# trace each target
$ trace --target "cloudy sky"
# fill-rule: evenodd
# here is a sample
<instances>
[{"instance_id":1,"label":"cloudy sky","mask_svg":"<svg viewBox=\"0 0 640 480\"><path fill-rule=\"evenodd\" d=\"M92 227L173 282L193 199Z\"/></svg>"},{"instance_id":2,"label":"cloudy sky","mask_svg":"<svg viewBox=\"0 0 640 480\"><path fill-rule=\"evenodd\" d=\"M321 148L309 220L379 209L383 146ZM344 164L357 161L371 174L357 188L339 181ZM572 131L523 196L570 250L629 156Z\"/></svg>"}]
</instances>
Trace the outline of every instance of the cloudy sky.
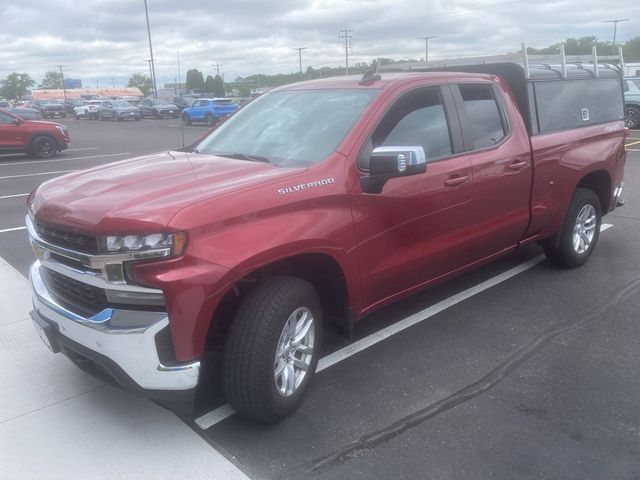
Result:
<instances>
[{"instance_id":1,"label":"cloudy sky","mask_svg":"<svg viewBox=\"0 0 640 480\"><path fill-rule=\"evenodd\" d=\"M344 43L338 37L344 27L351 30L350 62L369 61L377 57L424 58L424 42L417 37L436 35L429 43L429 59L500 53L517 50L522 41L533 47L543 47L570 37L593 35L604 41L612 41L614 24L602 22L611 19L632 19L618 25L617 41L624 41L640 34L640 3L635 0L227 0L147 0L158 83L173 82L178 76L178 51L182 80L189 68L197 68L206 74L215 74L215 63L228 81L254 73L290 73L298 70L298 47L308 47L302 53L303 67L344 66ZM45 73L63 64L66 77L82 79L84 86L124 86L130 75L137 72L148 73L149 49L143 0L0 0L0 79L12 72L27 72L39 83Z\"/></svg>"}]
</instances>

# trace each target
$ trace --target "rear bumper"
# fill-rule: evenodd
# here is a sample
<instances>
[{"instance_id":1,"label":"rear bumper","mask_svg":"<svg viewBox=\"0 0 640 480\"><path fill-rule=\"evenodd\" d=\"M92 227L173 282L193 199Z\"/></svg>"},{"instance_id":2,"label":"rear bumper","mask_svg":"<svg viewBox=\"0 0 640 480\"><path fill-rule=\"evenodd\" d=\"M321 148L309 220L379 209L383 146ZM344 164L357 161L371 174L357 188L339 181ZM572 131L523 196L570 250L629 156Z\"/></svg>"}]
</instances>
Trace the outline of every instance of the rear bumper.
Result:
<instances>
[{"instance_id":1,"label":"rear bumper","mask_svg":"<svg viewBox=\"0 0 640 480\"><path fill-rule=\"evenodd\" d=\"M45 334L52 351L65 354L80 367L98 377L111 381L128 390L141 394L175 410L190 411L199 379L200 361L165 365L160 360L158 346L161 341L158 337L165 333L169 323L166 314L155 312L135 311L107 309L90 318L84 318L60 305L49 292L40 272L41 264L37 260L30 269L30 279L33 292L33 319L41 334ZM146 327L136 328L112 328L105 317L114 318L118 316L147 316L157 314L157 320Z\"/></svg>"}]
</instances>

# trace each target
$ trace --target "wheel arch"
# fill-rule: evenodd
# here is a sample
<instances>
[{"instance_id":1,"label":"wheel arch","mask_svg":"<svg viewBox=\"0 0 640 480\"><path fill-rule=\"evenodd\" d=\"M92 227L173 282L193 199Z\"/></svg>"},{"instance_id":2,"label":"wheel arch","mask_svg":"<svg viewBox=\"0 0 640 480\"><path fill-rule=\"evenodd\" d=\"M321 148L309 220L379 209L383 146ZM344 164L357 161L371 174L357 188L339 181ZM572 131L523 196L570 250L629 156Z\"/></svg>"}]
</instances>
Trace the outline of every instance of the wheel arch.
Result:
<instances>
[{"instance_id":1,"label":"wheel arch","mask_svg":"<svg viewBox=\"0 0 640 480\"><path fill-rule=\"evenodd\" d=\"M211 318L206 341L208 347L222 347L236 311L245 295L259 282L273 276L292 276L308 281L316 290L320 298L326 322L342 325L350 323L350 317L348 313L349 297L349 290L346 277L342 268L336 259L325 253L311 252L302 253L279 259L255 269L244 275L231 286L227 290L216 307Z\"/></svg>"},{"instance_id":2,"label":"wheel arch","mask_svg":"<svg viewBox=\"0 0 640 480\"><path fill-rule=\"evenodd\" d=\"M589 189L595 192L600 202L602 214L604 215L609 209L612 197L612 182L610 174L605 170L596 170L588 174L581 179L575 188L584 188Z\"/></svg>"},{"instance_id":3,"label":"wheel arch","mask_svg":"<svg viewBox=\"0 0 640 480\"><path fill-rule=\"evenodd\" d=\"M34 132L29 140L28 145L28 149L30 153L32 151L35 140L41 137L47 137L54 141L55 144L58 152L59 150L60 152L61 146L55 136L49 132Z\"/></svg>"}]
</instances>

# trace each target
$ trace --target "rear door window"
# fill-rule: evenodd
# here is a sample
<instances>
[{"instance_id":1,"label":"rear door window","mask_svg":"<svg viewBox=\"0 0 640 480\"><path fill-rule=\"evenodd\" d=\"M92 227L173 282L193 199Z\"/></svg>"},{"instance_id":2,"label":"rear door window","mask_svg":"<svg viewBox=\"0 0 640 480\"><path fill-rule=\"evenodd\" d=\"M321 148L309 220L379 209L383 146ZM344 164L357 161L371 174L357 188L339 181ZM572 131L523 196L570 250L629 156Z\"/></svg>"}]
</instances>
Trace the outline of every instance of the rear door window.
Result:
<instances>
[{"instance_id":1,"label":"rear door window","mask_svg":"<svg viewBox=\"0 0 640 480\"><path fill-rule=\"evenodd\" d=\"M468 123L463 133L466 137L470 136L470 142L475 150L493 146L500 142L507 134L507 130L500 106L495 96L493 86L488 84L460 84L458 86L462 100L462 104L463 112L467 119Z\"/></svg>"}]
</instances>

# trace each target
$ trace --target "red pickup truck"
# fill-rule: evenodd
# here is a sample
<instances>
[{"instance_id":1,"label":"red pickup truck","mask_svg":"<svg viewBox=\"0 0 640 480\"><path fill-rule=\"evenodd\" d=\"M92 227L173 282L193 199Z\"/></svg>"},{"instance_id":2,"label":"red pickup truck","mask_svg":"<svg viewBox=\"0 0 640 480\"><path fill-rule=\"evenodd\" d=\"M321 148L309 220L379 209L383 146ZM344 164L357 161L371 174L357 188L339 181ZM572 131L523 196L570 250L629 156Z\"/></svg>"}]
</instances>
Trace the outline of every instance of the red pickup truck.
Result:
<instances>
[{"instance_id":1,"label":"red pickup truck","mask_svg":"<svg viewBox=\"0 0 640 480\"><path fill-rule=\"evenodd\" d=\"M621 78L615 70L566 66L566 70L499 64L437 72L395 73L319 80L276 88L250 103L191 148L135 158L61 177L42 184L28 198L27 230L38 258L29 271L35 299L33 317L41 336L54 352L61 351L81 366L95 368L123 386L177 409L190 404L204 371L201 367L206 350L224 351L223 386L227 400L240 413L262 421L275 421L295 411L315 371L322 342L323 322L339 322L347 328L376 309L532 243L540 243L552 264L576 268L594 252L602 216L621 204L626 135Z\"/></svg>"},{"instance_id":2,"label":"red pickup truck","mask_svg":"<svg viewBox=\"0 0 640 480\"><path fill-rule=\"evenodd\" d=\"M67 149L70 142L67 126L52 122L44 121L26 120L14 114L4 110L0 110L0 153L23 153L39 158L50 158L55 156L57 152Z\"/></svg>"}]
</instances>

